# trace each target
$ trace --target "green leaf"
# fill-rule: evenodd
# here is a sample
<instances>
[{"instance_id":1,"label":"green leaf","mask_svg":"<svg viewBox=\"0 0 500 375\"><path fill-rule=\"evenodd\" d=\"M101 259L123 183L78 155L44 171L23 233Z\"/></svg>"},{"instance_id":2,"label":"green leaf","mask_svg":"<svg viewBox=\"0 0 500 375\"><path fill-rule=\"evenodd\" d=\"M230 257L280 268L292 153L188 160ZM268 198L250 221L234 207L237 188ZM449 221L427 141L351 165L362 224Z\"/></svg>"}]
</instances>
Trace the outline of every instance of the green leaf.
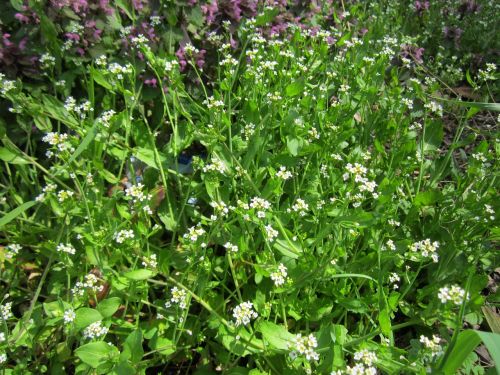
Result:
<instances>
[{"instance_id":1,"label":"green leaf","mask_svg":"<svg viewBox=\"0 0 500 375\"><path fill-rule=\"evenodd\" d=\"M473 108L477 108L481 110L500 112L500 103L495 103L475 102L471 102L456 100L450 100L437 97L433 97L433 99L442 101L448 103L466 107Z\"/></svg>"},{"instance_id":2,"label":"green leaf","mask_svg":"<svg viewBox=\"0 0 500 375\"><path fill-rule=\"evenodd\" d=\"M92 67L91 66L90 71L90 72L94 81L100 85L108 90L113 91L113 86L108 82L103 74L98 70Z\"/></svg>"},{"instance_id":3,"label":"green leaf","mask_svg":"<svg viewBox=\"0 0 500 375\"><path fill-rule=\"evenodd\" d=\"M1 218L0 219L0 228L1 228L16 218L25 211L27 210L36 204L36 202L34 201L28 201L30 202L26 202L12 210Z\"/></svg>"},{"instance_id":4,"label":"green leaf","mask_svg":"<svg viewBox=\"0 0 500 375\"><path fill-rule=\"evenodd\" d=\"M52 129L52 125L50 120L51 119L45 116L41 115L39 116L33 116L33 119L35 124L38 129L44 132L50 132Z\"/></svg>"},{"instance_id":5,"label":"green leaf","mask_svg":"<svg viewBox=\"0 0 500 375\"><path fill-rule=\"evenodd\" d=\"M301 79L298 80L286 86L285 92L288 97L291 97L296 96L300 94L304 91L304 81Z\"/></svg>"},{"instance_id":6,"label":"green leaf","mask_svg":"<svg viewBox=\"0 0 500 375\"><path fill-rule=\"evenodd\" d=\"M108 362L112 362L119 354L118 349L114 346L102 341L98 342L94 342L86 344L82 346L75 350L75 355L83 362L93 368L96 368Z\"/></svg>"},{"instance_id":7,"label":"green leaf","mask_svg":"<svg viewBox=\"0 0 500 375\"><path fill-rule=\"evenodd\" d=\"M85 137L83 139L81 143L72 155L68 161L68 164L70 164L86 149L93 140L95 137L97 133L97 124L95 124L87 133Z\"/></svg>"},{"instance_id":8,"label":"green leaf","mask_svg":"<svg viewBox=\"0 0 500 375\"><path fill-rule=\"evenodd\" d=\"M145 280L153 276L154 276L155 272L152 271L147 269L138 269L140 270L136 270L130 271L124 274L125 277L132 280L137 280L137 281L141 280Z\"/></svg>"},{"instance_id":9,"label":"green leaf","mask_svg":"<svg viewBox=\"0 0 500 375\"><path fill-rule=\"evenodd\" d=\"M139 363L141 360L144 354L143 346L142 345L143 339L141 330L135 330L126 338L121 356L122 360L130 360L134 364Z\"/></svg>"},{"instance_id":10,"label":"green leaf","mask_svg":"<svg viewBox=\"0 0 500 375\"><path fill-rule=\"evenodd\" d=\"M149 166L154 168L156 169L160 169L161 165L159 166L156 161L154 150L140 147L139 147L134 150L134 155L135 157ZM167 161L166 156L159 154L160 158L160 163L163 164Z\"/></svg>"},{"instance_id":11,"label":"green leaf","mask_svg":"<svg viewBox=\"0 0 500 375\"><path fill-rule=\"evenodd\" d=\"M111 297L113 298L109 298L102 301L97 305L97 309L101 314L104 318L111 317L118 309L120 307L121 301L119 297Z\"/></svg>"},{"instance_id":12,"label":"green leaf","mask_svg":"<svg viewBox=\"0 0 500 375\"><path fill-rule=\"evenodd\" d=\"M99 311L95 309L84 307L82 307L75 312L76 317L74 322L76 329L80 330L87 327L94 322L99 321L103 319L103 317Z\"/></svg>"},{"instance_id":13,"label":"green leaf","mask_svg":"<svg viewBox=\"0 0 500 375\"><path fill-rule=\"evenodd\" d=\"M303 145L303 141L300 139L292 137L287 137L287 148L291 155L293 156L297 156L301 149Z\"/></svg>"},{"instance_id":14,"label":"green leaf","mask_svg":"<svg viewBox=\"0 0 500 375\"><path fill-rule=\"evenodd\" d=\"M497 370L497 373L500 374L500 334L480 331L475 331L476 333L481 339L488 350Z\"/></svg>"},{"instance_id":15,"label":"green leaf","mask_svg":"<svg viewBox=\"0 0 500 375\"><path fill-rule=\"evenodd\" d=\"M29 160L24 159L22 155L4 147L0 147L0 160L2 160L8 163L13 164L21 165L30 164Z\"/></svg>"},{"instance_id":16,"label":"green leaf","mask_svg":"<svg viewBox=\"0 0 500 375\"><path fill-rule=\"evenodd\" d=\"M448 355L443 358L447 361L442 365L443 374L448 375L454 375L461 366L468 356L477 346L481 342L481 338L477 335L476 331L470 330L465 330L459 334L457 340Z\"/></svg>"},{"instance_id":17,"label":"green leaf","mask_svg":"<svg viewBox=\"0 0 500 375\"><path fill-rule=\"evenodd\" d=\"M378 319L379 319L380 327L382 331L383 335L390 336L391 332L391 321L389 315L389 314L386 309L382 309L384 310L380 311Z\"/></svg>"},{"instance_id":18,"label":"green leaf","mask_svg":"<svg viewBox=\"0 0 500 375\"><path fill-rule=\"evenodd\" d=\"M434 121L427 125L425 129L424 140L424 150L435 150L441 145L443 138L444 133L443 126L442 122L438 121Z\"/></svg>"},{"instance_id":19,"label":"green leaf","mask_svg":"<svg viewBox=\"0 0 500 375\"><path fill-rule=\"evenodd\" d=\"M285 327L268 321L261 321L257 327L257 331L261 332L265 340L269 342L270 345L277 349L282 350L289 350L289 343L294 339L294 335L288 332Z\"/></svg>"},{"instance_id":20,"label":"green leaf","mask_svg":"<svg viewBox=\"0 0 500 375\"><path fill-rule=\"evenodd\" d=\"M492 332L500 334L500 316L491 308L487 306L484 306L481 308L485 318L487 321L489 326L492 331Z\"/></svg>"},{"instance_id":21,"label":"green leaf","mask_svg":"<svg viewBox=\"0 0 500 375\"><path fill-rule=\"evenodd\" d=\"M283 240L276 240L273 245L273 247L285 256L295 259L299 258L299 254L297 251L301 249L297 248L292 248L287 241Z\"/></svg>"},{"instance_id":22,"label":"green leaf","mask_svg":"<svg viewBox=\"0 0 500 375\"><path fill-rule=\"evenodd\" d=\"M416 196L414 201L414 205L417 207L428 206L434 205L435 203L439 202L442 197L442 194L438 191L426 191L424 192L419 192Z\"/></svg>"}]
</instances>

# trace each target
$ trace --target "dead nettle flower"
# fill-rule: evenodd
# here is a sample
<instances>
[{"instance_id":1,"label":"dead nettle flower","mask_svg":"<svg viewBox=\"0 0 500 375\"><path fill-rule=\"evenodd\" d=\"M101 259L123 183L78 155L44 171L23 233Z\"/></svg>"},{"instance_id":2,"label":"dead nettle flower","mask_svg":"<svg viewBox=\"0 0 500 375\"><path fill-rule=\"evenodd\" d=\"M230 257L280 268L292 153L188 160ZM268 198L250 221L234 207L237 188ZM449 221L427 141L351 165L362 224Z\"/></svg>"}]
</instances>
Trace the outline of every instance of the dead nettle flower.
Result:
<instances>
[{"instance_id":1,"label":"dead nettle flower","mask_svg":"<svg viewBox=\"0 0 500 375\"><path fill-rule=\"evenodd\" d=\"M59 252L67 253L68 254L73 255L76 253L76 249L70 244L65 244L61 243L56 247L56 251Z\"/></svg>"},{"instance_id":2,"label":"dead nettle flower","mask_svg":"<svg viewBox=\"0 0 500 375\"><path fill-rule=\"evenodd\" d=\"M83 282L79 281L77 282L71 292L74 296L78 296L83 297L86 291L88 291L94 294L103 291L105 285L101 285L97 276L92 273L88 273L85 277Z\"/></svg>"},{"instance_id":3,"label":"dead nettle flower","mask_svg":"<svg viewBox=\"0 0 500 375\"><path fill-rule=\"evenodd\" d=\"M22 246L14 243L15 244L11 244L6 247L7 251L5 254L5 258L10 259L11 259L15 256L18 255L19 251L22 250Z\"/></svg>"},{"instance_id":4,"label":"dead nettle flower","mask_svg":"<svg viewBox=\"0 0 500 375\"><path fill-rule=\"evenodd\" d=\"M444 353L441 345L440 344L442 340L439 336L435 335L432 336L432 340L428 338L423 335L421 335L419 340L423 345L426 349L429 349L431 353L431 357L439 356L443 354Z\"/></svg>"},{"instance_id":5,"label":"dead nettle flower","mask_svg":"<svg viewBox=\"0 0 500 375\"><path fill-rule=\"evenodd\" d=\"M119 231L114 233L113 238L116 242L120 244L124 243L127 239L133 239L135 236L133 230L121 230Z\"/></svg>"},{"instance_id":6,"label":"dead nettle flower","mask_svg":"<svg viewBox=\"0 0 500 375\"><path fill-rule=\"evenodd\" d=\"M151 254L151 255L143 257L142 265L146 268L152 269L156 269L157 265L157 258L156 254Z\"/></svg>"},{"instance_id":7,"label":"dead nettle flower","mask_svg":"<svg viewBox=\"0 0 500 375\"><path fill-rule=\"evenodd\" d=\"M178 49L175 54L177 56L180 67L181 72L185 70L188 64L188 61L193 61L200 70L202 70L205 63L205 58L206 50L202 49L201 51L192 45L192 44L188 43Z\"/></svg>"},{"instance_id":8,"label":"dead nettle flower","mask_svg":"<svg viewBox=\"0 0 500 375\"><path fill-rule=\"evenodd\" d=\"M289 348L293 350L288 355L293 359L300 355L304 355L308 361L313 360L319 360L319 354L315 350L318 344L315 336L311 334L307 336L303 336L299 332L295 337L289 345Z\"/></svg>"},{"instance_id":9,"label":"dead nettle flower","mask_svg":"<svg viewBox=\"0 0 500 375\"><path fill-rule=\"evenodd\" d=\"M245 325L249 324L251 319L255 319L258 317L258 313L253 310L253 304L248 301L242 303L234 308L233 312L233 316L235 319L235 326Z\"/></svg>"},{"instance_id":10,"label":"dead nettle flower","mask_svg":"<svg viewBox=\"0 0 500 375\"><path fill-rule=\"evenodd\" d=\"M416 242L409 246L409 250L411 251L410 256L412 259L416 260L412 253L419 253L422 257L426 258L430 257L435 263L438 262L439 257L437 253L437 249L439 248L439 243L436 241L432 242L429 238L421 241Z\"/></svg>"},{"instance_id":11,"label":"dead nettle flower","mask_svg":"<svg viewBox=\"0 0 500 375\"><path fill-rule=\"evenodd\" d=\"M465 290L457 285L453 285L450 287L446 287L440 288L438 293L438 297L443 304L445 304L449 301L456 305L461 305L464 300L469 298L466 295Z\"/></svg>"},{"instance_id":12,"label":"dead nettle flower","mask_svg":"<svg viewBox=\"0 0 500 375\"><path fill-rule=\"evenodd\" d=\"M273 281L275 285L275 286L279 287L283 285L285 283L287 275L287 267L280 263L278 267L277 271L271 273L270 277Z\"/></svg>"},{"instance_id":13,"label":"dead nettle flower","mask_svg":"<svg viewBox=\"0 0 500 375\"><path fill-rule=\"evenodd\" d=\"M108 328L102 325L102 321L96 321L85 328L83 332L83 336L88 339L92 339L102 337L100 336L105 336L108 332Z\"/></svg>"}]
</instances>

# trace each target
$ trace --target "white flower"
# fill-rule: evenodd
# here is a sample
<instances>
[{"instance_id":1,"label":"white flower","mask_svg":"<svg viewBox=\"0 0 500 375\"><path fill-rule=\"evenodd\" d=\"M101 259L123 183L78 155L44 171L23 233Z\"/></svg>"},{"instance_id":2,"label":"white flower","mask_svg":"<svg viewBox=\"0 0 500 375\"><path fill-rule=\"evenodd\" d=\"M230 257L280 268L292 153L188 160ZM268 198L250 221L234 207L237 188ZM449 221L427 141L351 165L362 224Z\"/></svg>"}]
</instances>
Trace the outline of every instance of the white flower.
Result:
<instances>
[{"instance_id":1,"label":"white flower","mask_svg":"<svg viewBox=\"0 0 500 375\"><path fill-rule=\"evenodd\" d=\"M142 265L146 268L155 269L157 266L157 258L156 254L150 254L152 255L143 257Z\"/></svg>"},{"instance_id":2,"label":"white flower","mask_svg":"<svg viewBox=\"0 0 500 375\"><path fill-rule=\"evenodd\" d=\"M76 317L76 315L73 309L69 309L64 312L63 318L65 323L68 324L74 321Z\"/></svg>"},{"instance_id":3,"label":"white flower","mask_svg":"<svg viewBox=\"0 0 500 375\"><path fill-rule=\"evenodd\" d=\"M367 350L365 349L360 350L362 351L357 351L354 355L354 360L363 362L365 365L370 366L375 362L377 361L377 357L375 353Z\"/></svg>"},{"instance_id":4,"label":"white flower","mask_svg":"<svg viewBox=\"0 0 500 375\"><path fill-rule=\"evenodd\" d=\"M424 240L420 241L410 245L410 251L413 252L420 252L421 256L425 257L426 258L430 257L435 263L438 261L439 257L437 253L437 249L439 248L439 244L437 241L431 242L430 238Z\"/></svg>"},{"instance_id":5,"label":"white flower","mask_svg":"<svg viewBox=\"0 0 500 375\"><path fill-rule=\"evenodd\" d=\"M319 360L319 355L314 349L318 346L317 341L314 335L310 334L309 336L302 336L301 334L297 334L293 340L290 346L299 354L305 356L307 360Z\"/></svg>"},{"instance_id":6,"label":"white flower","mask_svg":"<svg viewBox=\"0 0 500 375\"><path fill-rule=\"evenodd\" d=\"M226 242L224 245L224 247L228 250L232 251L233 252L238 252L238 246L235 245L230 243L231 242Z\"/></svg>"},{"instance_id":7,"label":"white flower","mask_svg":"<svg viewBox=\"0 0 500 375\"><path fill-rule=\"evenodd\" d=\"M19 245L14 243L7 246L7 253L6 251L5 256L7 259L11 259L18 254L21 249L22 251L22 246Z\"/></svg>"},{"instance_id":8,"label":"white flower","mask_svg":"<svg viewBox=\"0 0 500 375\"><path fill-rule=\"evenodd\" d=\"M12 302L8 302L0 306L0 318L5 321L12 317L13 317L13 315L11 311L12 306Z\"/></svg>"},{"instance_id":9,"label":"white flower","mask_svg":"<svg viewBox=\"0 0 500 375\"><path fill-rule=\"evenodd\" d=\"M446 287L440 288L438 293L438 297L443 304L448 303L446 302L451 301L456 305L461 305L464 300L465 296L465 290L458 286L459 285L454 285L450 287L452 288Z\"/></svg>"},{"instance_id":10,"label":"white flower","mask_svg":"<svg viewBox=\"0 0 500 375\"><path fill-rule=\"evenodd\" d=\"M132 198L133 203L143 202L144 201L151 198L151 195L146 195L143 191L144 186L142 183L138 183L138 184L128 187L125 191L126 196Z\"/></svg>"},{"instance_id":11,"label":"white flower","mask_svg":"<svg viewBox=\"0 0 500 375\"><path fill-rule=\"evenodd\" d=\"M105 128L109 128L110 124L110 121L112 118L116 113L114 110L109 110L104 112L103 112L99 118L97 120L98 123L102 124Z\"/></svg>"},{"instance_id":12,"label":"white flower","mask_svg":"<svg viewBox=\"0 0 500 375\"><path fill-rule=\"evenodd\" d=\"M182 289L176 288L178 287L173 287L171 290L172 298L171 296L170 302L177 304L183 309L186 308L186 291Z\"/></svg>"},{"instance_id":13,"label":"white flower","mask_svg":"<svg viewBox=\"0 0 500 375\"><path fill-rule=\"evenodd\" d=\"M266 235L267 239L271 242L277 237L279 233L270 225L266 225L268 226L265 226Z\"/></svg>"},{"instance_id":14,"label":"white flower","mask_svg":"<svg viewBox=\"0 0 500 375\"><path fill-rule=\"evenodd\" d=\"M203 172L219 172L220 174L224 174L227 170L227 168L224 162L218 158L216 157L211 158L211 163L207 164L202 168Z\"/></svg>"},{"instance_id":15,"label":"white flower","mask_svg":"<svg viewBox=\"0 0 500 375\"><path fill-rule=\"evenodd\" d=\"M97 337L105 336L108 332L108 328L103 326L102 325L102 321L96 321L84 329L83 334L84 337L90 339L99 338Z\"/></svg>"},{"instance_id":16,"label":"white flower","mask_svg":"<svg viewBox=\"0 0 500 375\"><path fill-rule=\"evenodd\" d=\"M70 244L64 244L60 243L56 248L56 251L60 252L64 252L70 254L70 255L74 255L76 253L76 249Z\"/></svg>"},{"instance_id":17,"label":"white flower","mask_svg":"<svg viewBox=\"0 0 500 375\"><path fill-rule=\"evenodd\" d=\"M249 324L251 319L256 319L259 315L253 309L253 304L248 301L242 303L234 308L233 312L233 316L235 319L235 324L236 326Z\"/></svg>"},{"instance_id":18,"label":"white flower","mask_svg":"<svg viewBox=\"0 0 500 375\"><path fill-rule=\"evenodd\" d=\"M280 166L280 169L276 174L277 177L284 180L287 180L293 177L293 174L289 171L287 170L285 166Z\"/></svg>"},{"instance_id":19,"label":"white flower","mask_svg":"<svg viewBox=\"0 0 500 375\"><path fill-rule=\"evenodd\" d=\"M90 290L93 293L101 292L105 286L99 284L99 279L92 273L88 273L85 277L83 282L79 281L75 284L74 288L72 288L71 292L73 295L82 297L85 293L86 290Z\"/></svg>"},{"instance_id":20,"label":"white flower","mask_svg":"<svg viewBox=\"0 0 500 375\"><path fill-rule=\"evenodd\" d=\"M61 203L71 198L74 194L74 192L69 190L61 190L57 193L58 201Z\"/></svg>"},{"instance_id":21,"label":"white flower","mask_svg":"<svg viewBox=\"0 0 500 375\"><path fill-rule=\"evenodd\" d=\"M0 364L2 364L6 362L7 360L7 355L5 353L1 353L0 356Z\"/></svg>"},{"instance_id":22,"label":"white flower","mask_svg":"<svg viewBox=\"0 0 500 375\"><path fill-rule=\"evenodd\" d=\"M422 343L425 348L430 349L432 357L437 356L443 354L442 346L440 344L441 340L442 339L435 335L433 335L432 339L430 339L422 335L420 337L420 343Z\"/></svg>"},{"instance_id":23,"label":"white flower","mask_svg":"<svg viewBox=\"0 0 500 375\"><path fill-rule=\"evenodd\" d=\"M115 233L113 236L116 242L120 244L124 242L128 239L132 239L134 238L134 234L133 230L120 230L120 231Z\"/></svg>"},{"instance_id":24,"label":"white flower","mask_svg":"<svg viewBox=\"0 0 500 375\"><path fill-rule=\"evenodd\" d=\"M201 236L205 233L206 233L204 229L200 226L193 226L188 229L188 233L183 234L183 238L188 239L193 242L196 242L200 236Z\"/></svg>"},{"instance_id":25,"label":"white flower","mask_svg":"<svg viewBox=\"0 0 500 375\"><path fill-rule=\"evenodd\" d=\"M287 275L287 268L281 262L278 267L278 270L272 273L271 273L270 277L274 282L275 286L279 286L278 287L282 286L285 282Z\"/></svg>"},{"instance_id":26,"label":"white flower","mask_svg":"<svg viewBox=\"0 0 500 375\"><path fill-rule=\"evenodd\" d=\"M299 213L300 216L305 216L307 212L306 212L309 208L308 204L302 199L298 198L292 207L292 210Z\"/></svg>"}]
</instances>

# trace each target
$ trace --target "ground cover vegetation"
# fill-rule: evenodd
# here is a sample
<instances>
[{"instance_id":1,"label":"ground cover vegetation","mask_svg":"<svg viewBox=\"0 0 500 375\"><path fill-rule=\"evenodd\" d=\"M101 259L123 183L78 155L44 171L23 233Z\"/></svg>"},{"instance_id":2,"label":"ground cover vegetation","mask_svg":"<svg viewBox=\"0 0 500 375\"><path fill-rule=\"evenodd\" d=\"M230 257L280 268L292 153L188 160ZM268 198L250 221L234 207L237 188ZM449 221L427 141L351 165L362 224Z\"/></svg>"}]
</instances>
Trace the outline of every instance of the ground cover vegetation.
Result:
<instances>
[{"instance_id":1,"label":"ground cover vegetation","mask_svg":"<svg viewBox=\"0 0 500 375\"><path fill-rule=\"evenodd\" d=\"M0 323L0 370L2 374L405 374L494 374L500 369L498 270L498 136L499 110L496 60L498 56L497 1L417 1L155 0L10 0L0 4L0 172Z\"/></svg>"}]
</instances>

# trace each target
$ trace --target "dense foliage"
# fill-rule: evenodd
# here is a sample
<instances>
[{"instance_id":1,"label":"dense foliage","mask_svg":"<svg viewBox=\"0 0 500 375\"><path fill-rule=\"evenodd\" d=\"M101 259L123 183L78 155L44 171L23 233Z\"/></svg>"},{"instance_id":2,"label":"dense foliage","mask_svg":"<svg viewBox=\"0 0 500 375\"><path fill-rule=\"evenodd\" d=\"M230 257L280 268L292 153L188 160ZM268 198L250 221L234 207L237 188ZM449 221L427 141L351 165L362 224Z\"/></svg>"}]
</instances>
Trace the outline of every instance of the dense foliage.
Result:
<instances>
[{"instance_id":1,"label":"dense foliage","mask_svg":"<svg viewBox=\"0 0 500 375\"><path fill-rule=\"evenodd\" d=\"M0 4L0 131L1 287L0 365L4 374L186 374L357 374L494 373L499 362L498 268L498 112L496 3L483 1L354 1L216 0L208 1L88 0L12 1Z\"/></svg>"}]
</instances>

